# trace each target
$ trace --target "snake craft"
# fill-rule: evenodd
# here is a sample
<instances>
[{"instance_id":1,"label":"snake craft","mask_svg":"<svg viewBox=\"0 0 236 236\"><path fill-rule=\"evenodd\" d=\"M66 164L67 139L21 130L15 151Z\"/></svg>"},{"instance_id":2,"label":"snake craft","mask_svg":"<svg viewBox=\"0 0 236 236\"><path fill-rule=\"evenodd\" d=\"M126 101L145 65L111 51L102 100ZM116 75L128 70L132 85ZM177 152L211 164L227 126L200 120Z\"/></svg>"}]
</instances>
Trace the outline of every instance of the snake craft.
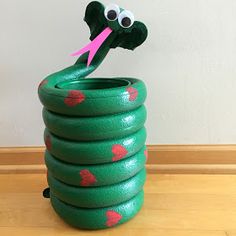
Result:
<instances>
[{"instance_id":1,"label":"snake craft","mask_svg":"<svg viewBox=\"0 0 236 236\"><path fill-rule=\"evenodd\" d=\"M133 78L85 78L90 74L100 65L110 50L119 47L126 49L133 50L145 41L148 33L145 25L139 21L135 21L133 13L114 4L110 4L106 7L99 2L93 1L87 6L84 19L90 28L91 42L80 50L72 54L72 56L80 56L74 65L48 76L39 85L38 92L40 100L44 106L43 117L46 128L44 136L47 149L45 153L45 160L48 170L48 181L50 189L44 191L50 196L52 205L57 213L68 223L76 227L87 229L99 229L112 227L123 223L134 217L141 208L143 201L143 187L145 179L145 165L147 153L145 145L146 133L144 126L146 119L146 110L143 104L147 94L145 85L141 80Z\"/></svg>"}]
</instances>

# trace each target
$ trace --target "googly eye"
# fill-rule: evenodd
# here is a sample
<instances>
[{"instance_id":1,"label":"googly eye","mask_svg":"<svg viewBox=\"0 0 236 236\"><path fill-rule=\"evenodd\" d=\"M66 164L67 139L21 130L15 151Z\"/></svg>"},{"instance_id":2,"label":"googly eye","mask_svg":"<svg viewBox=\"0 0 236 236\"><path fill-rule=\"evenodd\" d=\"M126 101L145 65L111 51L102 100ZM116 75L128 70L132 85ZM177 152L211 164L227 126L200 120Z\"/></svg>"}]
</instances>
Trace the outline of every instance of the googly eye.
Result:
<instances>
[{"instance_id":1,"label":"googly eye","mask_svg":"<svg viewBox=\"0 0 236 236\"><path fill-rule=\"evenodd\" d=\"M124 28L128 28L132 26L134 23L134 16L132 12L125 10L121 12L118 18L118 21L120 25Z\"/></svg>"},{"instance_id":2,"label":"googly eye","mask_svg":"<svg viewBox=\"0 0 236 236\"><path fill-rule=\"evenodd\" d=\"M112 4L108 5L105 9L104 14L107 20L111 21L115 21L118 17L120 13L120 9L118 5L114 4Z\"/></svg>"}]
</instances>

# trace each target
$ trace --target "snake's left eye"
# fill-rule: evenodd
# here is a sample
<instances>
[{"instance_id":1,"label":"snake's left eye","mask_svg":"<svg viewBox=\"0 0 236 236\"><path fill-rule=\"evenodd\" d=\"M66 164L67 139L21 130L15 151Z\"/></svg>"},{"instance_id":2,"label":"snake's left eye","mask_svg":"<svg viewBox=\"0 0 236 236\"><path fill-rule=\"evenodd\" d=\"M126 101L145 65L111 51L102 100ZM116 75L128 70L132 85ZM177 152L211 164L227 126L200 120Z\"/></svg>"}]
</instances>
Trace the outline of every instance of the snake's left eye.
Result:
<instances>
[{"instance_id":1,"label":"snake's left eye","mask_svg":"<svg viewBox=\"0 0 236 236\"><path fill-rule=\"evenodd\" d=\"M132 12L125 10L121 12L118 18L119 24L124 28L130 28L134 23L134 16Z\"/></svg>"},{"instance_id":2,"label":"snake's left eye","mask_svg":"<svg viewBox=\"0 0 236 236\"><path fill-rule=\"evenodd\" d=\"M105 9L104 14L107 20L111 21L115 21L118 17L120 13L120 9L118 5L114 4L112 4L108 5Z\"/></svg>"}]
</instances>

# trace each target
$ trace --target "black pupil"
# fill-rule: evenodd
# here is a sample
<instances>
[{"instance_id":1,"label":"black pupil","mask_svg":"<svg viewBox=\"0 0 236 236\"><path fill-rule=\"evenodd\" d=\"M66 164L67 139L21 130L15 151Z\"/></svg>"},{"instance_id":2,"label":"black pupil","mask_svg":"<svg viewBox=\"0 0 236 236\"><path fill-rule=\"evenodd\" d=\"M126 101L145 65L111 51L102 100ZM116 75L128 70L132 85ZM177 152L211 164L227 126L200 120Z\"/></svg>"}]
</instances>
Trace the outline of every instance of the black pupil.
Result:
<instances>
[{"instance_id":1,"label":"black pupil","mask_svg":"<svg viewBox=\"0 0 236 236\"><path fill-rule=\"evenodd\" d=\"M115 10L110 10L107 15L108 19L111 20L115 20L117 18L117 14Z\"/></svg>"},{"instance_id":2,"label":"black pupil","mask_svg":"<svg viewBox=\"0 0 236 236\"><path fill-rule=\"evenodd\" d=\"M129 27L131 24L131 19L128 17L124 17L122 20L122 25L125 27Z\"/></svg>"}]
</instances>

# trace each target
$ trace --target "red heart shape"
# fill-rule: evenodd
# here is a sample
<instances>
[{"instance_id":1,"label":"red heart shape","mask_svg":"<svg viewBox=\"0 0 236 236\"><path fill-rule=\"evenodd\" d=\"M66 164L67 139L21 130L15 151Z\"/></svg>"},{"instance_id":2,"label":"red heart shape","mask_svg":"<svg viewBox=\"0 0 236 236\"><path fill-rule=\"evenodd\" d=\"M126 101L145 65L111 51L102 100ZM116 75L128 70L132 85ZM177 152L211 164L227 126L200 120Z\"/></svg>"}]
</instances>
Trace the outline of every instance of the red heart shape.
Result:
<instances>
[{"instance_id":1,"label":"red heart shape","mask_svg":"<svg viewBox=\"0 0 236 236\"><path fill-rule=\"evenodd\" d=\"M52 144L50 135L47 135L45 140L45 144L48 151L49 150L50 151L52 147Z\"/></svg>"},{"instance_id":2,"label":"red heart shape","mask_svg":"<svg viewBox=\"0 0 236 236\"><path fill-rule=\"evenodd\" d=\"M97 182L96 178L89 170L85 169L86 170L81 170L80 173L81 179L82 177L80 184L82 186L87 187L92 185L96 182Z\"/></svg>"},{"instance_id":3,"label":"red heart shape","mask_svg":"<svg viewBox=\"0 0 236 236\"><path fill-rule=\"evenodd\" d=\"M71 92L70 90L67 98L65 98L64 102L67 106L72 107L73 107L81 103L85 100L85 96L81 91L75 90L71 90Z\"/></svg>"},{"instance_id":4,"label":"red heart shape","mask_svg":"<svg viewBox=\"0 0 236 236\"><path fill-rule=\"evenodd\" d=\"M122 218L122 216L118 213L112 210L108 210L106 213L107 220L106 225L109 227L111 227L119 223L119 222Z\"/></svg>"},{"instance_id":5,"label":"red heart shape","mask_svg":"<svg viewBox=\"0 0 236 236\"><path fill-rule=\"evenodd\" d=\"M128 87L130 88L127 88L127 90L130 96L129 99L129 101L135 101L138 95L138 90L132 87Z\"/></svg>"},{"instance_id":6,"label":"red heart shape","mask_svg":"<svg viewBox=\"0 0 236 236\"><path fill-rule=\"evenodd\" d=\"M147 162L148 160L148 151L147 148L144 152L144 154L146 158Z\"/></svg>"},{"instance_id":7,"label":"red heart shape","mask_svg":"<svg viewBox=\"0 0 236 236\"><path fill-rule=\"evenodd\" d=\"M117 145L113 145L112 150L113 155L114 153L114 157L112 159L113 162L118 161L125 157L128 153L128 152L122 145L116 144Z\"/></svg>"}]
</instances>

